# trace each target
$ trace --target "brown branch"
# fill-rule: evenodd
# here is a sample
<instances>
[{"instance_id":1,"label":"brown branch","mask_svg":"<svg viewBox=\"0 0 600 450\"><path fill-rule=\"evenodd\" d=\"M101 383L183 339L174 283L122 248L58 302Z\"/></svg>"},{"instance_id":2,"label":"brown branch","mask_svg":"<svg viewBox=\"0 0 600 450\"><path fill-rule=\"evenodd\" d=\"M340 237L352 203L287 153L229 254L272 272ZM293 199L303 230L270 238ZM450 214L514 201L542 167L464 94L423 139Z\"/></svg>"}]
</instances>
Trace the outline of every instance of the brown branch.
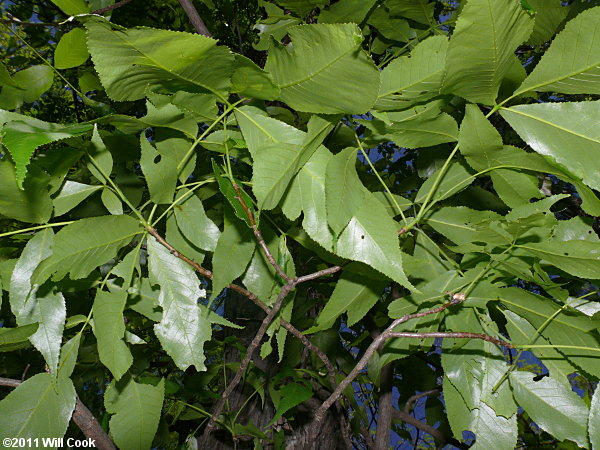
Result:
<instances>
[{"instance_id":1,"label":"brown branch","mask_svg":"<svg viewBox=\"0 0 600 450\"><path fill-rule=\"evenodd\" d=\"M212 35L209 31L205 24L190 0L178 0L181 6L185 12L194 28L198 34L203 35L207 37L212 37Z\"/></svg>"},{"instance_id":2,"label":"brown branch","mask_svg":"<svg viewBox=\"0 0 600 450\"><path fill-rule=\"evenodd\" d=\"M414 395L409 398L405 404L404 411L404 412L409 413L410 413L415 402L419 400L421 398L430 396L440 392L439 388L435 389L434 389L417 394Z\"/></svg>"},{"instance_id":3,"label":"brown branch","mask_svg":"<svg viewBox=\"0 0 600 450\"><path fill-rule=\"evenodd\" d=\"M237 194L236 198L240 203L251 225L254 234L263 252L267 258L270 264L274 267L277 272L285 281L289 283L292 280L278 264L268 248L264 239L257 225L253 214L249 207L244 200L242 194L241 190L237 184L233 182L233 187Z\"/></svg>"},{"instance_id":4,"label":"brown branch","mask_svg":"<svg viewBox=\"0 0 600 450\"><path fill-rule=\"evenodd\" d=\"M341 270L343 266L332 266L332 267L325 269L306 275L296 278L296 285L304 282L313 280L321 277L325 275L333 274Z\"/></svg>"},{"instance_id":5,"label":"brown branch","mask_svg":"<svg viewBox=\"0 0 600 450\"><path fill-rule=\"evenodd\" d=\"M392 362L381 368L381 374L379 402L377 414L377 425L374 446L374 450L387 450L389 446L392 422L393 406L393 389L394 363Z\"/></svg>"},{"instance_id":6,"label":"brown branch","mask_svg":"<svg viewBox=\"0 0 600 450\"><path fill-rule=\"evenodd\" d=\"M311 343L307 337L289 322L280 317L280 325L302 342L302 344L316 355L323 363L327 370L332 390L336 389L337 385L335 377L336 373L335 368L325 353L318 347ZM211 280L213 279L213 273L209 270L204 268L198 263L179 252L170 244L153 228L148 226L147 231L162 245L169 250L170 253L187 263L203 276ZM275 316L270 308L254 294L246 289L235 284L229 284L228 288L237 292L246 297L250 300L267 314L266 320L270 315ZM349 431L349 425L345 417L343 409L336 399L336 406L338 413L342 418L342 436L348 448L352 447ZM297 284L301 282L331 273L335 273L342 268L338 266L334 267L292 280L293 286L290 290Z\"/></svg>"},{"instance_id":7,"label":"brown branch","mask_svg":"<svg viewBox=\"0 0 600 450\"><path fill-rule=\"evenodd\" d=\"M99 15L104 13L121 7L131 2L133 0L122 0L112 5L98 9L92 12L92 14L96 14Z\"/></svg>"},{"instance_id":8,"label":"brown branch","mask_svg":"<svg viewBox=\"0 0 600 450\"><path fill-rule=\"evenodd\" d=\"M280 310L285 298L294 287L294 283L287 283L281 290L276 302L262 322L260 327L247 349L246 354L239 368L234 377L222 394L215 406L211 417L204 431L204 435L207 436L214 430L216 422L223 409L228 398L240 382L245 371L248 366L255 351L261 343L264 336L269 326Z\"/></svg>"},{"instance_id":9,"label":"brown branch","mask_svg":"<svg viewBox=\"0 0 600 450\"><path fill-rule=\"evenodd\" d=\"M460 449L468 449L469 446L451 437L447 437L444 433L430 425L419 420L404 411L394 410L393 415L394 419L400 421L407 423L422 431L429 434L440 444L439 447L440 448L447 444L450 444Z\"/></svg>"},{"instance_id":10,"label":"brown branch","mask_svg":"<svg viewBox=\"0 0 600 450\"><path fill-rule=\"evenodd\" d=\"M315 418L313 435L318 435L326 412L332 405L342 394L343 392L360 373L366 366L371 357L383 342L388 339L395 328L404 322L429 315L438 313L464 300L464 296L454 295L451 301L447 303L426 311L406 315L393 321L391 325L382 333L373 340L359 361L351 371L337 387L331 395L321 406L315 414Z\"/></svg>"},{"instance_id":11,"label":"brown branch","mask_svg":"<svg viewBox=\"0 0 600 450\"><path fill-rule=\"evenodd\" d=\"M415 338L419 339L428 338L454 338L475 339L479 339L496 344L496 345L508 348L514 348L510 342L504 341L485 334L478 333L460 332L390 332L388 335L389 338Z\"/></svg>"},{"instance_id":12,"label":"brown branch","mask_svg":"<svg viewBox=\"0 0 600 450\"><path fill-rule=\"evenodd\" d=\"M76 404L72 415L72 419L86 437L94 441L94 446L101 450L117 450L110 438L102 428L100 424L90 411L81 401L78 396L76 399ZM22 382L18 380L0 377L0 386L12 387L15 388L22 384Z\"/></svg>"}]
</instances>

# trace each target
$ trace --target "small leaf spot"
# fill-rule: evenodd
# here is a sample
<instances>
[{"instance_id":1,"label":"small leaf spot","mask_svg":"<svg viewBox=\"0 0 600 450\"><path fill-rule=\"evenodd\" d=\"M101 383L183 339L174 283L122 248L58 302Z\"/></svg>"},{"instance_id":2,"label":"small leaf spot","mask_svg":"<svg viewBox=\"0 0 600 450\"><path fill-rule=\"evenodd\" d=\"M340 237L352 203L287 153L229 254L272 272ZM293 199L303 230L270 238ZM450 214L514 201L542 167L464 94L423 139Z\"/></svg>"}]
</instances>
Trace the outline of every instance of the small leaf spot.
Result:
<instances>
[{"instance_id":1,"label":"small leaf spot","mask_svg":"<svg viewBox=\"0 0 600 450\"><path fill-rule=\"evenodd\" d=\"M160 163L160 162L162 158L162 157L160 154L158 155L154 158L153 162L156 164Z\"/></svg>"}]
</instances>

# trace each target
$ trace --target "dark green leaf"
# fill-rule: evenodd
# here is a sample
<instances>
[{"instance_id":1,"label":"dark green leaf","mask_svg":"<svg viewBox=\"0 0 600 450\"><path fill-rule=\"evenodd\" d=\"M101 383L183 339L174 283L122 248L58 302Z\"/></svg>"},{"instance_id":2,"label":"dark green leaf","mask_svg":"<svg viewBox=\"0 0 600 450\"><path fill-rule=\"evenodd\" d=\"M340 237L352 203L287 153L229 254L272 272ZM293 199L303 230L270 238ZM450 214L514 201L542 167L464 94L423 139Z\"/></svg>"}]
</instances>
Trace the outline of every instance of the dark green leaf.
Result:
<instances>
[{"instance_id":1,"label":"dark green leaf","mask_svg":"<svg viewBox=\"0 0 600 450\"><path fill-rule=\"evenodd\" d=\"M164 396L164 379L161 378L156 386L138 383L131 379L117 384L113 381L106 391L104 401L107 412L113 414L109 423L110 434L119 448L124 449L143 449L150 448L154 437L157 431L161 415Z\"/></svg>"},{"instance_id":2,"label":"dark green leaf","mask_svg":"<svg viewBox=\"0 0 600 450\"><path fill-rule=\"evenodd\" d=\"M98 352L100 360L111 372L117 381L126 373L133 361L133 358L129 349L123 340L125 333L125 324L123 320L123 311L127 297L127 292L123 290L111 292L98 290L95 297L93 309L94 327L94 332L97 340Z\"/></svg>"}]
</instances>

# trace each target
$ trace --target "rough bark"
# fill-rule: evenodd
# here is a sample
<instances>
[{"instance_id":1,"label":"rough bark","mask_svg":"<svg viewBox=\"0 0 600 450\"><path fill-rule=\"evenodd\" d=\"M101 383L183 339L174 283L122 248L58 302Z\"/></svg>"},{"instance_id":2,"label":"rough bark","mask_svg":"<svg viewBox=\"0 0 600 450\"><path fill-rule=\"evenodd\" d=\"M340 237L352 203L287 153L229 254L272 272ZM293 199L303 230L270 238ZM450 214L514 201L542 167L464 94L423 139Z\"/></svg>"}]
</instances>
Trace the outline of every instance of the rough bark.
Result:
<instances>
[{"instance_id":1,"label":"rough bark","mask_svg":"<svg viewBox=\"0 0 600 450\"><path fill-rule=\"evenodd\" d=\"M239 412L237 422L245 425L251 423L264 430L274 414L275 409L268 393L268 385L264 385L265 397L264 406L259 395L255 395L249 400L255 390L251 385L242 381L228 398L228 410ZM235 336L246 348L254 337L264 316L264 312L237 293L228 292L225 309L225 318L245 327L241 330L225 330L224 338L228 335ZM278 421L276 428L283 428L286 436L286 449L299 450L309 449L313 427L314 412L321 406L322 400L315 396L297 407L296 421L292 423L284 420ZM218 429L209 435L198 436L198 448L221 450L254 448L253 438L240 436L235 444L227 430ZM346 448L341 437L341 420L333 410L326 417L319 435L315 441L314 449L333 450ZM264 372L267 383L278 371L277 357L273 354L264 359L257 354L252 357L252 364ZM225 354L226 362L239 362L243 357L235 347L229 347ZM269 449L274 447L267 442L262 442L263 448ZM228 384L234 376L234 372L228 372ZM326 398L330 393L326 391L322 397Z\"/></svg>"}]
</instances>

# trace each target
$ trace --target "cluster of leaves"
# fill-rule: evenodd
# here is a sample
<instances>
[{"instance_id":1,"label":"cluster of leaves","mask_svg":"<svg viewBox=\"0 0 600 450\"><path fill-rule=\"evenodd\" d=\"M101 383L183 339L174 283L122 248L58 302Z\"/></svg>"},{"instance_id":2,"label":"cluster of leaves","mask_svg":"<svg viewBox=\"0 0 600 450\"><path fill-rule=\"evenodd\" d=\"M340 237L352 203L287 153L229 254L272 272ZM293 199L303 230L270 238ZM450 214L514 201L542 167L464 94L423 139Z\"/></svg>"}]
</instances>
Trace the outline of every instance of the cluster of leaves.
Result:
<instances>
[{"instance_id":1,"label":"cluster of leaves","mask_svg":"<svg viewBox=\"0 0 600 450\"><path fill-rule=\"evenodd\" d=\"M495 0L435 1L415 0L281 0L240 3L260 18L254 33L233 2L204 1L200 10L231 48L196 33L135 26L134 15L89 14L114 3L100 0L51 0L57 9L51 34L57 44L32 42L29 28L4 19L5 47L21 49L22 59L0 69L0 208L1 368L3 376L19 379L27 364L38 372L0 400L0 437L57 437L78 432L67 428L78 396L104 419L103 426L119 448L175 447L204 427L208 434L215 422L236 442L241 438L280 445L300 427L300 405L324 391L330 397L317 410L311 432L316 436L328 406L340 402L355 446L389 445L391 429L401 438L407 437L406 416L383 417L386 389L405 402L420 392L431 392L421 429L460 442L464 431L474 432L476 448L512 449L517 445L600 448L600 337L596 280L600 279L600 243L591 218L600 215L600 165L595 157L600 151L600 7L591 1ZM240 374L272 412L267 419L241 423L239 410L224 408L228 371ZM250 320L264 320L252 343L235 338ZM262 360L276 360L276 374L249 363L257 346ZM525 349L539 376L519 365ZM241 305L256 303L271 321ZM240 351L237 362L227 358L231 347ZM573 376L581 383L573 392Z\"/></svg>"}]
</instances>

